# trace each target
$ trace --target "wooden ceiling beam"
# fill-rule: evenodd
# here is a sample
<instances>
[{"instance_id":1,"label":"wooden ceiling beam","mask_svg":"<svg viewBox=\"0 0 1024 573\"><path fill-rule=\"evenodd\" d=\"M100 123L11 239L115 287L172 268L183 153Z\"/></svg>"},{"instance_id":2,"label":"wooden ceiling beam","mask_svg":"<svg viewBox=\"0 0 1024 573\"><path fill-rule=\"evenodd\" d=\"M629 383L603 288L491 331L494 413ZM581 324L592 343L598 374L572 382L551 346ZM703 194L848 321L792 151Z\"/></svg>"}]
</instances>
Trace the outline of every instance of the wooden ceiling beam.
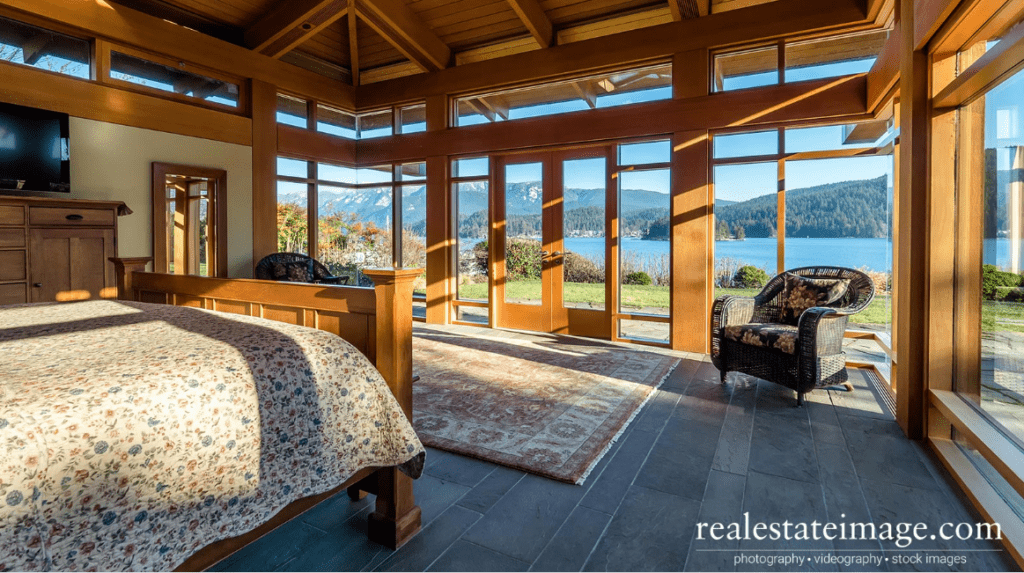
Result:
<instances>
[{"instance_id":1,"label":"wooden ceiling beam","mask_svg":"<svg viewBox=\"0 0 1024 573\"><path fill-rule=\"evenodd\" d=\"M46 49L53 38L52 34L42 33L34 36L21 45L23 52L23 62L27 65L34 66L46 53Z\"/></svg>"},{"instance_id":2,"label":"wooden ceiling beam","mask_svg":"<svg viewBox=\"0 0 1024 573\"><path fill-rule=\"evenodd\" d=\"M490 60L455 66L432 74L398 78L361 86L356 103L358 108L374 108L392 103L412 101L432 95L481 92L572 78L605 70L647 64L670 58L673 54L701 48L709 48L764 41L841 27L846 30L859 26L870 27L861 0L835 0L826 4L817 0L778 0L772 3L715 14L702 18L667 23L608 36L553 46L544 50L534 50Z\"/></svg>"},{"instance_id":3,"label":"wooden ceiling beam","mask_svg":"<svg viewBox=\"0 0 1024 573\"><path fill-rule=\"evenodd\" d=\"M408 8L403 0L361 0L357 6L357 14L380 35L393 45L409 59L427 71L434 71L447 68L451 60L451 50L436 34L425 25L419 17Z\"/></svg>"},{"instance_id":4,"label":"wooden ceiling beam","mask_svg":"<svg viewBox=\"0 0 1024 573\"><path fill-rule=\"evenodd\" d=\"M360 72L358 43L356 5L357 0L350 0L350 10L347 18L349 47L350 53L350 68L351 78L353 86L358 86L360 83Z\"/></svg>"},{"instance_id":5,"label":"wooden ceiling beam","mask_svg":"<svg viewBox=\"0 0 1024 573\"><path fill-rule=\"evenodd\" d=\"M281 0L277 5L244 32L246 45L258 52L273 58L279 58L342 17L350 10L348 0Z\"/></svg>"},{"instance_id":6,"label":"wooden ceiling beam","mask_svg":"<svg viewBox=\"0 0 1024 573\"><path fill-rule=\"evenodd\" d=\"M590 82L578 81L572 83L572 87L576 92L588 105L592 109L597 109L597 94Z\"/></svg>"},{"instance_id":7,"label":"wooden ceiling beam","mask_svg":"<svg viewBox=\"0 0 1024 573\"><path fill-rule=\"evenodd\" d=\"M537 0L506 0L542 48L550 47L554 41L554 27L551 21Z\"/></svg>"},{"instance_id":8,"label":"wooden ceiling beam","mask_svg":"<svg viewBox=\"0 0 1024 573\"><path fill-rule=\"evenodd\" d=\"M706 16L709 14L710 6L710 0L668 0L669 8L674 21L678 21Z\"/></svg>"}]
</instances>

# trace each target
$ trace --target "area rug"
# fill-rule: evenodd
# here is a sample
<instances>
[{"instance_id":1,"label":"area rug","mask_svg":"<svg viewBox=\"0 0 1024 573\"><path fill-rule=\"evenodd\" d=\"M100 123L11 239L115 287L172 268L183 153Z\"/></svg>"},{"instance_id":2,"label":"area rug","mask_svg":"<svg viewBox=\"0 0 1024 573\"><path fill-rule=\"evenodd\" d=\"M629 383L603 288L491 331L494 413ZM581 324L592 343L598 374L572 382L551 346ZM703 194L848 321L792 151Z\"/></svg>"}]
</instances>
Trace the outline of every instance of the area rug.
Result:
<instances>
[{"instance_id":1,"label":"area rug","mask_svg":"<svg viewBox=\"0 0 1024 573\"><path fill-rule=\"evenodd\" d=\"M479 336L419 327L414 334L414 372L421 378L413 386L414 426L424 444L570 483L581 483L680 360L650 352L571 337L540 336L511 339L507 335Z\"/></svg>"}]
</instances>

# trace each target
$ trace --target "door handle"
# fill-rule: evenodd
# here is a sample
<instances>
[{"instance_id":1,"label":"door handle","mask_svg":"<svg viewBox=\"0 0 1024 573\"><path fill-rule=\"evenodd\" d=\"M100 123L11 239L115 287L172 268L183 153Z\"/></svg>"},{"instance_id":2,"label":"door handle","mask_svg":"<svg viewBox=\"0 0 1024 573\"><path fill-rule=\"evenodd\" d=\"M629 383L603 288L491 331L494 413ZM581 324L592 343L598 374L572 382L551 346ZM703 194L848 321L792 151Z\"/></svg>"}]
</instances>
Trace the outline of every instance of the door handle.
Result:
<instances>
[{"instance_id":1,"label":"door handle","mask_svg":"<svg viewBox=\"0 0 1024 573\"><path fill-rule=\"evenodd\" d=\"M70 214L66 216L66 219L72 221L79 221L84 219L83 215L77 214Z\"/></svg>"},{"instance_id":2,"label":"door handle","mask_svg":"<svg viewBox=\"0 0 1024 573\"><path fill-rule=\"evenodd\" d=\"M35 288L39 288L43 287L43 284L41 283L34 283L33 286Z\"/></svg>"}]
</instances>

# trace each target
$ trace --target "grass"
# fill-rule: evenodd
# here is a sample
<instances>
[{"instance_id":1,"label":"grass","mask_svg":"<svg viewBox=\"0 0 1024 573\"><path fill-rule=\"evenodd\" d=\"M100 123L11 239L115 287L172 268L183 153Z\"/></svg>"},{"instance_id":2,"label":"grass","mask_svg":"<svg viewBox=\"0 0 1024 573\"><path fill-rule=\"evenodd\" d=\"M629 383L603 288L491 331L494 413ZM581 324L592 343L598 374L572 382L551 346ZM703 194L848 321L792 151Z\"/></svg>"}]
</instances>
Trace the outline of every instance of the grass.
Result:
<instances>
[{"instance_id":1,"label":"grass","mask_svg":"<svg viewBox=\"0 0 1024 573\"><path fill-rule=\"evenodd\" d=\"M982 311L982 330L987 332L1004 331L1024 333L1024 304L989 301L984 301ZM669 308L669 287L659 286L623 285L621 294L623 306L634 308ZM878 294L867 308L851 318L851 323L881 325L891 322L890 294ZM605 303L605 284L564 283L564 297L567 302L601 304ZM530 299L539 300L541 296L541 285L539 280L526 280L507 283L506 296L510 299ZM467 299L487 299L487 283L463 285L459 287L459 297ZM755 296L761 289L729 289L715 288L715 297L730 294L740 296Z\"/></svg>"}]
</instances>

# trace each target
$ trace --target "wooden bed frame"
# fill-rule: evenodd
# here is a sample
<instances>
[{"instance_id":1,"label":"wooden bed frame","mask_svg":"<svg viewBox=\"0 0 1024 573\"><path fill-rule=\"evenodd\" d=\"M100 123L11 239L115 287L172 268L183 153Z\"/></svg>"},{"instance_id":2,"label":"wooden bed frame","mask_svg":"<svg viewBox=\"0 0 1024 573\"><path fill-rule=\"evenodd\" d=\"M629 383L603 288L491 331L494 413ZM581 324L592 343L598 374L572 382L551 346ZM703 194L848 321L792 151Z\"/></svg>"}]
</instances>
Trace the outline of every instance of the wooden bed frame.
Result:
<instances>
[{"instance_id":1,"label":"wooden bed frame","mask_svg":"<svg viewBox=\"0 0 1024 573\"><path fill-rule=\"evenodd\" d=\"M194 307L260 317L324 330L340 336L351 343L374 363L410 420L412 416L412 283L422 269L380 269L363 271L374 283L374 289L240 279L225 279L143 272L150 258L110 258L115 265L119 299ZM269 521L249 533L210 544L197 552L175 570L182 571L205 570L321 502L346 488L354 500L370 492L376 495L376 506L368 521L368 538L393 549L404 544L420 530L421 512L414 499L412 480L394 468L369 468L359 472L340 486L322 494L299 499L287 506Z\"/></svg>"}]
</instances>

